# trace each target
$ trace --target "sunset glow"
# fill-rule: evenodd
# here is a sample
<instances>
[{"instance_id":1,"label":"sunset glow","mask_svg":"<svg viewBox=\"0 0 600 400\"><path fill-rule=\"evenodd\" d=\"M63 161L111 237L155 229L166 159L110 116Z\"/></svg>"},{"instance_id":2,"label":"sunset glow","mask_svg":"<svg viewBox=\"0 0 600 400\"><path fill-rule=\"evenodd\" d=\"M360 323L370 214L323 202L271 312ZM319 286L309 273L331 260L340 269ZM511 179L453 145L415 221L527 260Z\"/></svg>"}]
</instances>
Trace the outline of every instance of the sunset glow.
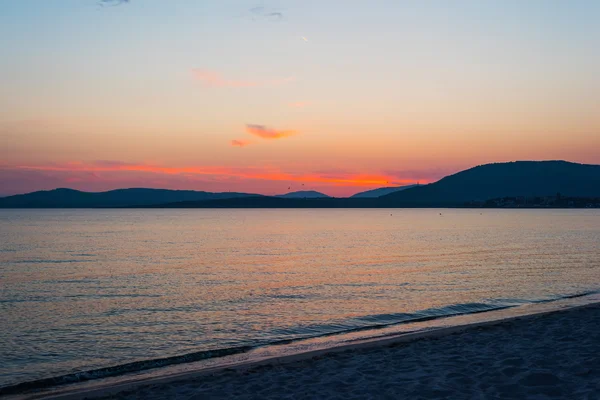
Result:
<instances>
[{"instance_id":1,"label":"sunset glow","mask_svg":"<svg viewBox=\"0 0 600 400\"><path fill-rule=\"evenodd\" d=\"M92 185L96 184L99 189L105 187L99 182L113 184L116 188L125 177L131 181L145 182L168 181L175 177L172 181L175 185L167 187L182 189L187 187L178 185L177 182L183 180L189 184L193 182L203 182L211 187L224 191L229 191L227 185L241 183L244 191L251 191L252 185L267 188L263 191L267 194L277 194L285 192L284 186L291 185L297 189L329 187L336 188L338 193L350 193L357 188L366 188L410 184L413 180L405 180L392 176L357 174L314 174L292 173L273 168L264 167L238 168L218 166L199 166L171 167L141 164L134 164L106 161L98 161L93 163L71 162L60 164L36 165L22 165L8 168L4 167L5 171L10 170L14 173L28 174L32 176L57 178L76 187L81 181ZM242 184L247 181L251 181L250 187ZM8 180L7 176L2 177Z\"/></svg>"},{"instance_id":2,"label":"sunset glow","mask_svg":"<svg viewBox=\"0 0 600 400\"><path fill-rule=\"evenodd\" d=\"M246 1L183 2L177 6L161 0L105 2L65 0L47 2L15 1L0 5L0 35L11 40L0 41L3 58L0 69L0 196L60 187L94 191L134 186L273 194L306 187L336 196L348 196L365 188L431 182L462 169L489 162L560 159L591 164L600 163L600 56L599 3L590 1L558 2L493 2L461 1L451 9L443 1L375 4L367 6L360 2L277 1L259 5Z\"/></svg>"}]
</instances>

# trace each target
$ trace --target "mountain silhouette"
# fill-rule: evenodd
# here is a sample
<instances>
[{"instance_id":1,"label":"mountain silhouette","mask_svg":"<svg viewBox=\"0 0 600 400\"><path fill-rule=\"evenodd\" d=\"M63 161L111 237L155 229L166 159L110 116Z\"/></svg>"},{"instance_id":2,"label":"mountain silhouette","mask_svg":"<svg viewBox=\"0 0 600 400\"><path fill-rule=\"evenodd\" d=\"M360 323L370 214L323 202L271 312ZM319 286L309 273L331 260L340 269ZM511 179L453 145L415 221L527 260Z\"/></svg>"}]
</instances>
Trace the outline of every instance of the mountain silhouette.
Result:
<instances>
[{"instance_id":1,"label":"mountain silhouette","mask_svg":"<svg viewBox=\"0 0 600 400\"><path fill-rule=\"evenodd\" d=\"M392 193L408 189L419 185L413 183L412 185L408 185L396 187L384 187L361 192L354 194L349 198L375 198L383 196Z\"/></svg>"},{"instance_id":2,"label":"mountain silhouette","mask_svg":"<svg viewBox=\"0 0 600 400\"><path fill-rule=\"evenodd\" d=\"M296 192L292 192L285 194L277 195L274 197L283 198L299 198L303 199L316 198L327 198L331 197L327 195L316 191L294 191Z\"/></svg>"},{"instance_id":3,"label":"mountain silhouette","mask_svg":"<svg viewBox=\"0 0 600 400\"><path fill-rule=\"evenodd\" d=\"M380 198L382 206L453 206L462 205L466 202L483 201L495 198L511 196L519 197L544 196L552 196L558 194L577 197L600 197L600 165L579 164L563 161L517 161L513 162L481 165L446 177L434 183L411 188L400 192L391 193Z\"/></svg>"},{"instance_id":4,"label":"mountain silhouette","mask_svg":"<svg viewBox=\"0 0 600 400\"><path fill-rule=\"evenodd\" d=\"M77 208L118 207L157 207L180 208L186 207L215 208L332 208L421 207L461 207L483 203L488 200L506 197L545 197L558 195L576 198L600 198L600 165L579 164L563 161L519 161L482 165L448 176L434 183L406 188L378 197L358 197L360 193L349 198L332 198L318 192L310 191L294 192L279 196L266 196L244 193L215 193L186 190L141 189L122 189L96 193L83 192L70 189L58 189L0 198L0 208ZM391 188L382 188L368 192L375 193Z\"/></svg>"},{"instance_id":5,"label":"mountain silhouette","mask_svg":"<svg viewBox=\"0 0 600 400\"><path fill-rule=\"evenodd\" d=\"M230 192L222 193L215 193L199 191L185 190L150 189L142 188L120 189L103 192L86 192L70 189L61 188L47 191L39 191L27 194L17 195L0 198L0 207L5 208L11 207L26 208L86 208L109 207L142 206L188 201L212 200L246 196L251 194Z\"/></svg>"}]
</instances>

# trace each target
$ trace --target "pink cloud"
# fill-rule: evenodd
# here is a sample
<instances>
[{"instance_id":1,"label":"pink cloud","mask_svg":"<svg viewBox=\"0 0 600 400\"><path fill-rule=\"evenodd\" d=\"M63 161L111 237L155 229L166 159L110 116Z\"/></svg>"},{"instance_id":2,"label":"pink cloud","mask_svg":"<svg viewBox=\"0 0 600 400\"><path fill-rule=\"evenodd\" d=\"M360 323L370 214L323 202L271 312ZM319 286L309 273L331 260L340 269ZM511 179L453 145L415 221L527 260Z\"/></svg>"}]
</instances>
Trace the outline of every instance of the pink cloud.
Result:
<instances>
[{"instance_id":1,"label":"pink cloud","mask_svg":"<svg viewBox=\"0 0 600 400\"><path fill-rule=\"evenodd\" d=\"M239 80L227 79L223 77L221 73L213 71L201 69L192 69L192 74L195 79L203 83L204 86L218 88L244 88L264 86L277 86L293 82L296 78L292 76L283 78L278 78L260 82L256 81Z\"/></svg>"},{"instance_id":2,"label":"pink cloud","mask_svg":"<svg viewBox=\"0 0 600 400\"><path fill-rule=\"evenodd\" d=\"M288 137L296 134L297 132L292 130L282 131L266 127L266 126L262 125L250 124L246 124L246 132L264 139L276 139Z\"/></svg>"},{"instance_id":3,"label":"pink cloud","mask_svg":"<svg viewBox=\"0 0 600 400\"><path fill-rule=\"evenodd\" d=\"M251 144L251 142L243 140L241 140L235 139L231 141L231 145L234 146L240 147L244 147L250 144Z\"/></svg>"},{"instance_id":4,"label":"pink cloud","mask_svg":"<svg viewBox=\"0 0 600 400\"><path fill-rule=\"evenodd\" d=\"M102 166L109 167L121 167L135 165L135 164L120 161L108 160L97 160L93 162L94 165L102 167ZM76 164L80 164L82 163L78 163Z\"/></svg>"}]
</instances>

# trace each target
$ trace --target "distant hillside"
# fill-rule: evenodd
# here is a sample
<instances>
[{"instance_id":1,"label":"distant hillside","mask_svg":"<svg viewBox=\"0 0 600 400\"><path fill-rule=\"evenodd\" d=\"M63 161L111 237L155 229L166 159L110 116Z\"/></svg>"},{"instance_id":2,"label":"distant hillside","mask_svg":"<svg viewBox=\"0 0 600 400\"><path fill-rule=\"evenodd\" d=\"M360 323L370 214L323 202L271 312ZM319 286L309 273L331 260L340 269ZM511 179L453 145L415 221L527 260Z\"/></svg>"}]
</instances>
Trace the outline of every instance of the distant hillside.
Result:
<instances>
[{"instance_id":1,"label":"distant hillside","mask_svg":"<svg viewBox=\"0 0 600 400\"><path fill-rule=\"evenodd\" d=\"M297 192L292 192L285 194L277 195L273 197L284 198L308 199L319 198L327 198L331 197L327 195L316 191L295 191Z\"/></svg>"},{"instance_id":2,"label":"distant hillside","mask_svg":"<svg viewBox=\"0 0 600 400\"><path fill-rule=\"evenodd\" d=\"M195 191L152 189L123 189L97 193L82 192L70 189L58 189L0 198L0 208L75 208L120 207L259 208L339 208L434 207L495 206L500 207L516 205L539 205L563 207L596 204L596 199L600 197L600 165L579 164L562 161L521 161L515 162L481 165L444 178L435 183L408 188L378 197L331 198L319 192L309 191L296 192L274 197L240 193L215 193ZM522 197L551 197L555 198L526 201Z\"/></svg>"},{"instance_id":3,"label":"distant hillside","mask_svg":"<svg viewBox=\"0 0 600 400\"><path fill-rule=\"evenodd\" d=\"M509 196L548 196L558 194L577 197L595 197L600 196L600 165L577 164L564 161L520 161L514 162L481 165L446 177L437 182L386 195L380 198L382 206L447 206L462 205L466 202L480 201Z\"/></svg>"},{"instance_id":4,"label":"distant hillside","mask_svg":"<svg viewBox=\"0 0 600 400\"><path fill-rule=\"evenodd\" d=\"M11 196L0 198L0 208L71 208L141 206L187 201L213 200L249 196L249 194L228 192L224 193L215 193L199 191L134 188L130 189L121 189L104 192L86 192L69 189L57 189L46 191L40 191L27 194Z\"/></svg>"},{"instance_id":5,"label":"distant hillside","mask_svg":"<svg viewBox=\"0 0 600 400\"><path fill-rule=\"evenodd\" d=\"M419 186L415 184L410 185L395 187L384 187L376 189L360 192L349 197L351 198L375 198L383 196L392 193L408 189L417 186Z\"/></svg>"}]
</instances>

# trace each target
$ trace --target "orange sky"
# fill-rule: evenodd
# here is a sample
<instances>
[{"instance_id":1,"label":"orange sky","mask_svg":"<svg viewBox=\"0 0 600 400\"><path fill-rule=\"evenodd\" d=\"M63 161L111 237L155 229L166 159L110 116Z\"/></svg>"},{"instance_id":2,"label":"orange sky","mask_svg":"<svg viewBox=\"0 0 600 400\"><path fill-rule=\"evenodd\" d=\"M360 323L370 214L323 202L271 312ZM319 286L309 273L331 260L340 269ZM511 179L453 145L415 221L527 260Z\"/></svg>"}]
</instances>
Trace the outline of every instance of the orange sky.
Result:
<instances>
[{"instance_id":1,"label":"orange sky","mask_svg":"<svg viewBox=\"0 0 600 400\"><path fill-rule=\"evenodd\" d=\"M65 186L88 191L128 187L154 187L277 194L293 190L317 190L340 197L375 187L434 181L448 174L482 163L521 160L563 159L583 163L600 163L600 27L600 4L590 1L538 3L508 0L499 4L462 0L451 9L442 1L408 3L374 2L368 6L354 1L339 3L274 1L260 5L243 1L183 4L175 9L170 1L132 1L113 7L98 7L95 2L65 0L29 7L23 1L0 4L0 37L14 39L0 41L0 51L7 56L0 65L0 196Z\"/></svg>"}]
</instances>

